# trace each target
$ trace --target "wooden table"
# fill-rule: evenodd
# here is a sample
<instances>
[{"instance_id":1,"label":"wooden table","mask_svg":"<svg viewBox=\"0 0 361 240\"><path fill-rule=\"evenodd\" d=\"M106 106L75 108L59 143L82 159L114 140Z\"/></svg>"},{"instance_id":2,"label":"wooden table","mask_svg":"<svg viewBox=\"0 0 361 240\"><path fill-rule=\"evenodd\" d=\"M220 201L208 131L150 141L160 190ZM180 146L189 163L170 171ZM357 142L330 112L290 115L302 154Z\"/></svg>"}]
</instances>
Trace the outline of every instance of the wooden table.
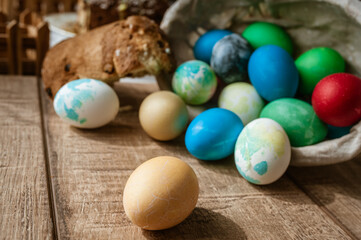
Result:
<instances>
[{"instance_id":1,"label":"wooden table","mask_svg":"<svg viewBox=\"0 0 361 240\"><path fill-rule=\"evenodd\" d=\"M112 123L105 127L94 130L82 130L71 127L60 120L53 110L52 103L44 93L41 83L33 77L12 77L0 76L0 179L1 183L0 198L0 239L200 239L361 239L361 157L345 163L324 167L300 168L289 168L286 174L276 183L266 186L256 186L248 183L238 174L232 157L217 162L206 162L195 159L186 151L182 137L170 142L158 142L151 139L141 130L137 116L137 110L142 99L150 92L157 90L155 85L142 85L118 84L116 87L123 109ZM126 180L134 169L143 162L153 157L161 155L170 155L178 157L190 164L198 176L200 187L200 195L196 209L185 221L174 228L162 231L145 231L133 225L126 217L122 204L122 194Z\"/></svg>"}]
</instances>

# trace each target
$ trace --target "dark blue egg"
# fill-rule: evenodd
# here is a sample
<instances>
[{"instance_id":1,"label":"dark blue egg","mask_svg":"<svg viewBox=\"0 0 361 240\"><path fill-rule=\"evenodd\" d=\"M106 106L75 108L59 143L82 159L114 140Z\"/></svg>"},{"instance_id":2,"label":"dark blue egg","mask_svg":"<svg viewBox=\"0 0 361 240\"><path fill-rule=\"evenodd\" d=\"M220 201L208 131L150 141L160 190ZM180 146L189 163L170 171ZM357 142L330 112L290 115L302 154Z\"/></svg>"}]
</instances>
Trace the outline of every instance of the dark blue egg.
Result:
<instances>
[{"instance_id":1,"label":"dark blue egg","mask_svg":"<svg viewBox=\"0 0 361 240\"><path fill-rule=\"evenodd\" d=\"M328 125L328 132L327 136L330 140L331 139L339 138L350 133L350 131L353 126L341 127L337 127L330 125Z\"/></svg>"},{"instance_id":2,"label":"dark blue egg","mask_svg":"<svg viewBox=\"0 0 361 240\"><path fill-rule=\"evenodd\" d=\"M226 157L234 153L235 144L238 137L243 128L243 124L240 118L234 113L228 110L220 108L212 108L201 113L192 121L187 129L185 137L185 144L188 151L197 158L203 160L218 160Z\"/></svg>"},{"instance_id":3,"label":"dark blue egg","mask_svg":"<svg viewBox=\"0 0 361 240\"><path fill-rule=\"evenodd\" d=\"M251 82L261 96L268 101L272 101L281 98L294 97L298 88L299 80L298 72L293 60L289 53L280 47L273 45L267 45L259 48L251 55L248 66L248 73Z\"/></svg>"},{"instance_id":4,"label":"dark blue egg","mask_svg":"<svg viewBox=\"0 0 361 240\"><path fill-rule=\"evenodd\" d=\"M198 60L200 60L210 64L210 60L212 55L212 51L215 44L221 39L226 36L230 34L232 34L232 32L227 30L210 30L204 34L200 37L199 38L195 44L193 49L194 53L194 57Z\"/></svg>"},{"instance_id":5,"label":"dark blue egg","mask_svg":"<svg viewBox=\"0 0 361 240\"><path fill-rule=\"evenodd\" d=\"M211 62L211 66L215 72L224 82L228 84L234 82L240 81L244 81L248 79L247 68L248 62L250 57L253 50L249 43L242 37L237 34L232 34L222 38L222 39L217 42L213 48Z\"/></svg>"}]
</instances>

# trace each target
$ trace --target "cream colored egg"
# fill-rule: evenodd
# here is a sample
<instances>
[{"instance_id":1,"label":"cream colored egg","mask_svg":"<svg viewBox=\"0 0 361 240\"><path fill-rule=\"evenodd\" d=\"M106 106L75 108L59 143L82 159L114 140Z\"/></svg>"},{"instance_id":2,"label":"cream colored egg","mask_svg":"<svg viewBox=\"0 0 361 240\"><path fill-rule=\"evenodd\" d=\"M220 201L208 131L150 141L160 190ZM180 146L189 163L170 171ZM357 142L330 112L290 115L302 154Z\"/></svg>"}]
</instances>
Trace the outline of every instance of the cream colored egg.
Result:
<instances>
[{"instance_id":1,"label":"cream colored egg","mask_svg":"<svg viewBox=\"0 0 361 240\"><path fill-rule=\"evenodd\" d=\"M291 157L291 146L287 135L283 128L278 123L271 119L263 118L259 118L249 123L242 131L237 140L235 148L235 160L236 166L240 174L248 181L252 183L262 185L269 184L279 179L285 172L289 165Z\"/></svg>"},{"instance_id":2,"label":"cream colored egg","mask_svg":"<svg viewBox=\"0 0 361 240\"><path fill-rule=\"evenodd\" d=\"M181 98L175 94L169 91L158 91L147 96L142 103L139 110L139 118L141 126L148 135L157 140L165 141L173 139L180 135L184 130L188 122L188 112L185 104Z\"/></svg>"},{"instance_id":3,"label":"cream colored egg","mask_svg":"<svg viewBox=\"0 0 361 240\"><path fill-rule=\"evenodd\" d=\"M168 156L161 156L149 160L140 165L130 176L126 184L123 195L123 203L126 214L133 223L141 228L151 230L158 230L170 228L180 223L192 212L196 205L198 199L199 189L197 177L193 170L188 164L177 158Z\"/></svg>"},{"instance_id":4,"label":"cream colored egg","mask_svg":"<svg viewBox=\"0 0 361 240\"><path fill-rule=\"evenodd\" d=\"M251 84L243 82L237 82L228 85L223 89L219 97L218 102L219 107L227 109L235 113L240 117L242 121L245 126L254 119L258 118L264 106L264 102L257 92L255 88Z\"/></svg>"}]
</instances>

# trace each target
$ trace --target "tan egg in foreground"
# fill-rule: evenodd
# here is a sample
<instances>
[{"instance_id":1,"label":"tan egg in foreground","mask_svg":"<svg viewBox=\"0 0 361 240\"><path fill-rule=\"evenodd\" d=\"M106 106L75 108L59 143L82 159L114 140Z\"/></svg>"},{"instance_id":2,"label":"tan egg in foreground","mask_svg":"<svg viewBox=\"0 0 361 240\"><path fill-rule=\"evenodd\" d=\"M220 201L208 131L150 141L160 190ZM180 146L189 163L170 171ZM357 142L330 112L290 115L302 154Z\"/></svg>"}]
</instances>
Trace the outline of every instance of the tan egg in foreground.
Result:
<instances>
[{"instance_id":1,"label":"tan egg in foreground","mask_svg":"<svg viewBox=\"0 0 361 240\"><path fill-rule=\"evenodd\" d=\"M157 140L165 141L173 139L180 135L185 129L188 122L188 113L186 105L180 97L173 93L169 91L159 91L151 94L144 99L140 107L139 112L139 117L140 123L144 131L151 137Z\"/></svg>"},{"instance_id":2,"label":"tan egg in foreground","mask_svg":"<svg viewBox=\"0 0 361 240\"><path fill-rule=\"evenodd\" d=\"M169 228L178 224L188 217L195 207L198 199L199 187L197 177L193 170L188 164L177 158L168 156L161 156L149 160L140 165L130 176L126 184L123 195L123 203L126 214L134 224L144 229L151 230L160 230Z\"/></svg>"}]
</instances>

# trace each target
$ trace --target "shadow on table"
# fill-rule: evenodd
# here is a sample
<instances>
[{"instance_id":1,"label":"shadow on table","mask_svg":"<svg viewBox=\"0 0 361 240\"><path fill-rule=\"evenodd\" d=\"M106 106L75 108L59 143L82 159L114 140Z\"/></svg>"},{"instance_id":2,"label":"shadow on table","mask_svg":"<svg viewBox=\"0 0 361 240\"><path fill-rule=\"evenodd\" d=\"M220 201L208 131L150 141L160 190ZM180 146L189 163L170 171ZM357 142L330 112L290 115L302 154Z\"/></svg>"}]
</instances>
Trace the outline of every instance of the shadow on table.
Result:
<instances>
[{"instance_id":1,"label":"shadow on table","mask_svg":"<svg viewBox=\"0 0 361 240\"><path fill-rule=\"evenodd\" d=\"M288 171L288 176L310 195L315 196L318 200L318 204L325 205L332 203L335 199L335 193L353 198L354 199L361 200L361 177L360 173L361 169L361 155L357 158L347 162L327 166L311 167L290 167Z\"/></svg>"},{"instance_id":2,"label":"shadow on table","mask_svg":"<svg viewBox=\"0 0 361 240\"><path fill-rule=\"evenodd\" d=\"M184 221L178 225L172 228L164 230L159 231L155 231L143 230L143 234L146 238L151 240L176 239L187 239L191 240L196 239L246 239L246 236L243 230L234 222L228 218L219 213L203 208L195 208L191 215Z\"/></svg>"}]
</instances>

